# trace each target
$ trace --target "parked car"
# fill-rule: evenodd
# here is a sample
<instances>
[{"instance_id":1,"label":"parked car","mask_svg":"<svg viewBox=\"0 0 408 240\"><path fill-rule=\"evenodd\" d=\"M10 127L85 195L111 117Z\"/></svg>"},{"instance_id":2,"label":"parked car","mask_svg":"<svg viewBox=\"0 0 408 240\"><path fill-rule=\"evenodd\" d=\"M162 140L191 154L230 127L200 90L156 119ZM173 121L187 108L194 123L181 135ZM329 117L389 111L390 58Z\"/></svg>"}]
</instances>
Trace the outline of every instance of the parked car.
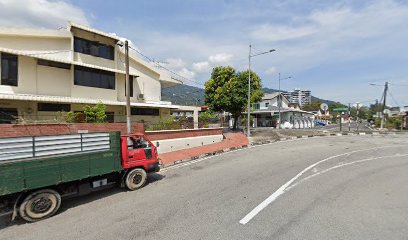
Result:
<instances>
[{"instance_id":1,"label":"parked car","mask_svg":"<svg viewBox=\"0 0 408 240\"><path fill-rule=\"evenodd\" d=\"M315 125L326 126L326 123L320 121L317 121L316 123L315 121Z\"/></svg>"}]
</instances>

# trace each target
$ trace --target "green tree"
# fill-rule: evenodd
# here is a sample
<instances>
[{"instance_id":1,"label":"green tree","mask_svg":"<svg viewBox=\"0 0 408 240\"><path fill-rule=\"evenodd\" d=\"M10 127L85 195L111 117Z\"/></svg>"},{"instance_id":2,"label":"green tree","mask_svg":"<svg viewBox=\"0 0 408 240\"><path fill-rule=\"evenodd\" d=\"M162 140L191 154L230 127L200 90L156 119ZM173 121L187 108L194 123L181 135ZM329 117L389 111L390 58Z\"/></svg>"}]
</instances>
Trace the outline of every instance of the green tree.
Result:
<instances>
[{"instance_id":1,"label":"green tree","mask_svg":"<svg viewBox=\"0 0 408 240\"><path fill-rule=\"evenodd\" d=\"M320 109L320 105L324 102L318 101L314 102L313 102L309 105L302 106L304 107L302 109L306 111L318 111Z\"/></svg>"},{"instance_id":2,"label":"green tree","mask_svg":"<svg viewBox=\"0 0 408 240\"><path fill-rule=\"evenodd\" d=\"M105 111L106 113L106 105L104 105L104 104L100 102L93 106L85 105L83 108L83 112L85 116L85 121L88 123L103 123L105 122L107 117Z\"/></svg>"},{"instance_id":3,"label":"green tree","mask_svg":"<svg viewBox=\"0 0 408 240\"><path fill-rule=\"evenodd\" d=\"M360 105L358 113L359 111L358 118L361 119L368 119L370 117L369 108L365 106L361 106ZM355 119L357 119L357 109L356 107L352 107L350 111L351 112L351 116Z\"/></svg>"},{"instance_id":4,"label":"green tree","mask_svg":"<svg viewBox=\"0 0 408 240\"><path fill-rule=\"evenodd\" d=\"M349 107L345 105L340 103L333 103L335 104L330 104L329 107L329 111L332 112L333 112L333 109L338 108L347 108Z\"/></svg>"},{"instance_id":5,"label":"green tree","mask_svg":"<svg viewBox=\"0 0 408 240\"><path fill-rule=\"evenodd\" d=\"M214 111L227 111L234 117L234 124L233 129L237 128L238 119L248 102L247 98L249 70L242 72L237 72L233 67L224 67L215 67L212 72L211 77L205 84L205 103ZM251 97L250 102L255 103L260 101L263 95L260 77L251 70Z\"/></svg>"}]
</instances>

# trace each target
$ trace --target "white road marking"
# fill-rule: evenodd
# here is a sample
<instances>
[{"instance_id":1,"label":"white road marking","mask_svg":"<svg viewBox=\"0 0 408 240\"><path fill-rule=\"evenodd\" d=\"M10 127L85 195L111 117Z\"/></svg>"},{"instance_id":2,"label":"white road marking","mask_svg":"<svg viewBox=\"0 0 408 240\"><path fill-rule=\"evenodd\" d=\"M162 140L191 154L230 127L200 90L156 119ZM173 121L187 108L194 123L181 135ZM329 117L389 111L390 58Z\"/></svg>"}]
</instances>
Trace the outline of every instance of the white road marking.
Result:
<instances>
[{"instance_id":1,"label":"white road marking","mask_svg":"<svg viewBox=\"0 0 408 240\"><path fill-rule=\"evenodd\" d=\"M382 147L378 147L366 149L362 149L349 152L337 155L331 156L322 160L319 161L307 167L300 172L294 177L287 182L279 188L251 211L243 218L239 221L239 223L244 225L247 223L266 207L273 202L281 195L284 193L289 186L291 184L304 174L304 173L318 165L325 162L335 158L348 155L353 153L366 151L391 147L397 147L395 146L384 146Z\"/></svg>"},{"instance_id":2,"label":"white road marking","mask_svg":"<svg viewBox=\"0 0 408 240\"><path fill-rule=\"evenodd\" d=\"M290 186L285 190L288 191L302 183L312 178L335 169L347 166L356 164L375 160L380 159L394 157L403 157L408 156L408 154L394 154L396 155L380 156L382 157L369 158L355 161L346 163L342 163L333 167L323 170L307 177L302 179L298 182Z\"/></svg>"}]
</instances>

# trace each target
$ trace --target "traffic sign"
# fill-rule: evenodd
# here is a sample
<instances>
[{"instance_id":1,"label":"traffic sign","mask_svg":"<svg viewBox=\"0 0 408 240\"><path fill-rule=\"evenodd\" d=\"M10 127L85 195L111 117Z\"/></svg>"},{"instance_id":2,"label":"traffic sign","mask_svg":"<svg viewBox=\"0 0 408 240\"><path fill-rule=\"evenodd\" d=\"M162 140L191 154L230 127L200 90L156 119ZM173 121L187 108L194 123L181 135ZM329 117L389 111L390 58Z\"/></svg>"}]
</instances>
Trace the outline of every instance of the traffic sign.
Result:
<instances>
[{"instance_id":1,"label":"traffic sign","mask_svg":"<svg viewBox=\"0 0 408 240\"><path fill-rule=\"evenodd\" d=\"M344 112L348 111L348 108L336 108L332 110L335 112Z\"/></svg>"},{"instance_id":2,"label":"traffic sign","mask_svg":"<svg viewBox=\"0 0 408 240\"><path fill-rule=\"evenodd\" d=\"M327 111L328 109L328 105L326 103L322 103L320 106L320 109L324 111Z\"/></svg>"}]
</instances>

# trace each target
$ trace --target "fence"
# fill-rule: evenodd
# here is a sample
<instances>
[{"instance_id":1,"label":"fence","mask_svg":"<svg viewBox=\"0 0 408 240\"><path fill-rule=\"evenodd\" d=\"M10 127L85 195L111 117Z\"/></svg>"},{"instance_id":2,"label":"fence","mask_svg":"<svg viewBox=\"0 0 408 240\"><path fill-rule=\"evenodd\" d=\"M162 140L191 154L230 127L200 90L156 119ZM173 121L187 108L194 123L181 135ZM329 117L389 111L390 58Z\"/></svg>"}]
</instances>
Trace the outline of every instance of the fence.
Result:
<instances>
[{"instance_id":1,"label":"fence","mask_svg":"<svg viewBox=\"0 0 408 240\"><path fill-rule=\"evenodd\" d=\"M26 137L0 138L0 161L17 159L21 159L54 155L80 152L87 151L107 150L110 149L110 138L109 133L87 133L85 134L55 135L36 136Z\"/></svg>"}]
</instances>

